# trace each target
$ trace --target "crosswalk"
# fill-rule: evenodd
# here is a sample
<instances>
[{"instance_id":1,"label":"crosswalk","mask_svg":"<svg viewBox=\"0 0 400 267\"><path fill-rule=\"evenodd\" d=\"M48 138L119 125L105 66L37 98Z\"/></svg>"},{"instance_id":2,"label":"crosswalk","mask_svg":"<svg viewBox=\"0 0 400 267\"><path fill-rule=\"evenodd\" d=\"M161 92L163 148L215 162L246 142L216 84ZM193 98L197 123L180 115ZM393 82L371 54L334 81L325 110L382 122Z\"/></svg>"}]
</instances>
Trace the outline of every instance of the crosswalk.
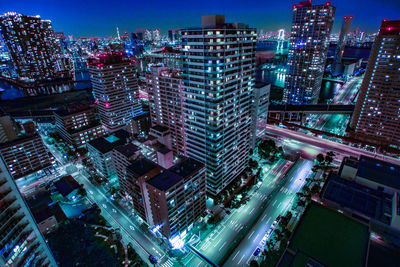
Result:
<instances>
[{"instance_id":1,"label":"crosswalk","mask_svg":"<svg viewBox=\"0 0 400 267\"><path fill-rule=\"evenodd\" d=\"M164 263L159 266L166 267L172 267L173 265L172 261L169 259L167 259L169 260Z\"/></svg>"}]
</instances>

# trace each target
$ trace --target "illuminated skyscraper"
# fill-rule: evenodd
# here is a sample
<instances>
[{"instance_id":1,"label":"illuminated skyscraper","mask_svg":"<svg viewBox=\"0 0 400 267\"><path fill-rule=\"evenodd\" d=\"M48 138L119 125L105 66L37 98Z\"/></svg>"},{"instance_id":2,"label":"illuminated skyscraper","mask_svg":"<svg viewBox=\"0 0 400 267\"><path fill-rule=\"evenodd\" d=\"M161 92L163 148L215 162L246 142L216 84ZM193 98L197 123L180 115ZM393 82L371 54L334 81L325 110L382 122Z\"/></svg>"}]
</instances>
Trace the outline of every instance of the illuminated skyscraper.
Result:
<instances>
[{"instance_id":1,"label":"illuminated skyscraper","mask_svg":"<svg viewBox=\"0 0 400 267\"><path fill-rule=\"evenodd\" d=\"M182 76L180 71L170 69L167 67L153 66L150 71L146 76L147 88L152 125L162 125L168 127L171 134L172 142L172 149L176 155L184 155L185 153L184 133L183 116L182 108L183 108L182 98L183 88Z\"/></svg>"},{"instance_id":2,"label":"illuminated skyscraper","mask_svg":"<svg viewBox=\"0 0 400 267\"><path fill-rule=\"evenodd\" d=\"M50 20L44 20L38 16L28 16L12 12L8 12L0 16L0 33L11 55L14 67L19 79L25 81L48 80L55 78L62 77L69 74L62 65L62 62L58 59L61 53L61 48L56 39Z\"/></svg>"},{"instance_id":3,"label":"illuminated skyscraper","mask_svg":"<svg viewBox=\"0 0 400 267\"><path fill-rule=\"evenodd\" d=\"M288 58L288 67L284 90L283 101L292 104L308 104L317 103L323 77L325 63L329 45L328 40L334 20L335 9L329 1L322 5L312 5L311 0L309 0L293 6L293 14L292 27L290 35L290 44Z\"/></svg>"},{"instance_id":4,"label":"illuminated skyscraper","mask_svg":"<svg viewBox=\"0 0 400 267\"><path fill-rule=\"evenodd\" d=\"M332 70L331 68L332 73L336 73L341 72L341 67L342 59L346 43L347 37L348 34L350 30L350 26L353 18L352 16L344 16L337 46L336 48L334 61L332 65Z\"/></svg>"},{"instance_id":5,"label":"illuminated skyscraper","mask_svg":"<svg viewBox=\"0 0 400 267\"><path fill-rule=\"evenodd\" d=\"M138 97L138 84L136 74L135 63L131 60L124 58L123 53L114 53L104 54L96 58L90 59L88 64L93 90L94 97L103 126L110 132L120 129L128 129L133 117L143 112Z\"/></svg>"},{"instance_id":6,"label":"illuminated skyscraper","mask_svg":"<svg viewBox=\"0 0 400 267\"><path fill-rule=\"evenodd\" d=\"M185 29L181 30L184 57L183 68L183 80L184 88L183 97L184 123L186 139L186 148L187 156L195 159L205 164L208 195L215 196L241 174L248 164L250 145L251 123L251 101L254 82L256 41L257 34L255 29L241 23L226 23L223 15L202 16L202 27Z\"/></svg>"},{"instance_id":7,"label":"illuminated skyscraper","mask_svg":"<svg viewBox=\"0 0 400 267\"><path fill-rule=\"evenodd\" d=\"M351 127L355 132L356 138L363 138L385 145L390 145L400 149L400 20L395 21L383 21L377 36L370 55L366 72L361 87L353 117Z\"/></svg>"},{"instance_id":8,"label":"illuminated skyscraper","mask_svg":"<svg viewBox=\"0 0 400 267\"><path fill-rule=\"evenodd\" d=\"M25 202L17 188L3 161L0 158L0 266L10 267L13 266L57 266L52 254L38 228Z\"/></svg>"}]
</instances>

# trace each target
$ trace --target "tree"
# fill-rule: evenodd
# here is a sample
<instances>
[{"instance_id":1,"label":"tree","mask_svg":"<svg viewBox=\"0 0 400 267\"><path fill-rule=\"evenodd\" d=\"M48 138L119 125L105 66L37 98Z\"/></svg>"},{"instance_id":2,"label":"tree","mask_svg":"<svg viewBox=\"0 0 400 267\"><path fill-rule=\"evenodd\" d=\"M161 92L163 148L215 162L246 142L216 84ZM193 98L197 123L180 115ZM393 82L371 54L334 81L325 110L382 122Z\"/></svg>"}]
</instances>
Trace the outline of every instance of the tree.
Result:
<instances>
[{"instance_id":1,"label":"tree","mask_svg":"<svg viewBox=\"0 0 400 267\"><path fill-rule=\"evenodd\" d=\"M324 162L325 159L323 153L322 155L321 153L317 155L316 158L317 162L321 164L323 162Z\"/></svg>"},{"instance_id":2,"label":"tree","mask_svg":"<svg viewBox=\"0 0 400 267\"><path fill-rule=\"evenodd\" d=\"M313 184L315 185L311 188L310 193L313 194L319 193L319 192L321 188L321 187L320 185L316 183L317 184Z\"/></svg>"},{"instance_id":3,"label":"tree","mask_svg":"<svg viewBox=\"0 0 400 267\"><path fill-rule=\"evenodd\" d=\"M258 267L259 265L257 261L256 260L252 260L251 262L250 260L250 267Z\"/></svg>"},{"instance_id":4,"label":"tree","mask_svg":"<svg viewBox=\"0 0 400 267\"><path fill-rule=\"evenodd\" d=\"M257 161L252 159L251 157L249 160L249 165L252 169L256 169L258 166L258 162Z\"/></svg>"},{"instance_id":5,"label":"tree","mask_svg":"<svg viewBox=\"0 0 400 267\"><path fill-rule=\"evenodd\" d=\"M83 197L87 196L87 193L82 184L81 187L78 189L77 194L81 195Z\"/></svg>"}]
</instances>

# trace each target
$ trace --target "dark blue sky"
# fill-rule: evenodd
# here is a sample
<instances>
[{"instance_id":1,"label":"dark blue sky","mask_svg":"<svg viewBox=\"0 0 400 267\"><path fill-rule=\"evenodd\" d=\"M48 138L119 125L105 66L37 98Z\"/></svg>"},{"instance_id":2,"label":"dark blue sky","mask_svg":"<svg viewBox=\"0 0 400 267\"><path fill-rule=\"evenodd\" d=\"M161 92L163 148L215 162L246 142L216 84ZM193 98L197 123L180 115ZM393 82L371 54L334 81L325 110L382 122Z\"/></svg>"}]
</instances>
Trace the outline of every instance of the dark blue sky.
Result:
<instances>
[{"instance_id":1,"label":"dark blue sky","mask_svg":"<svg viewBox=\"0 0 400 267\"><path fill-rule=\"evenodd\" d=\"M160 28L164 33L169 29L191 26L198 26L201 22L201 14L225 14L227 22L243 21L251 26L268 30L276 30L280 28L290 29L291 6L299 1L275 0L185 0L144 0L140 1L128 0L0 0L0 12L13 11L25 14L39 14L43 18L52 20L55 31L62 30L67 34L72 34L76 36L106 36L114 33L116 25L120 28L121 32L125 30L132 31L142 28ZM394 19L400 19L400 0L331 0L332 4L337 7L334 32L339 30L341 19L344 15L354 15L353 28L358 26L364 31L377 31L383 18ZM314 4L326 2L314 0Z\"/></svg>"}]
</instances>

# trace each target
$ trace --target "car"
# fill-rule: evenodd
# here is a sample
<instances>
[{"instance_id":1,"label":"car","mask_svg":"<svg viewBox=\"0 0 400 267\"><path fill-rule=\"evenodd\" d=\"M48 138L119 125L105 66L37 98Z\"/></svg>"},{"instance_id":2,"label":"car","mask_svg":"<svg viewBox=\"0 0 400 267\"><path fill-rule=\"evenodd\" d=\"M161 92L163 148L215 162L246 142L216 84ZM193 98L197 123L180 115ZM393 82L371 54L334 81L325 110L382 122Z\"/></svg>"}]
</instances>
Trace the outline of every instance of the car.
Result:
<instances>
[{"instance_id":1,"label":"car","mask_svg":"<svg viewBox=\"0 0 400 267\"><path fill-rule=\"evenodd\" d=\"M156 264L157 263L157 259L152 255L150 253L149 258L149 259L152 264Z\"/></svg>"},{"instance_id":2,"label":"car","mask_svg":"<svg viewBox=\"0 0 400 267\"><path fill-rule=\"evenodd\" d=\"M254 256L258 256L261 251L262 250L258 247L257 247L253 254Z\"/></svg>"}]
</instances>

